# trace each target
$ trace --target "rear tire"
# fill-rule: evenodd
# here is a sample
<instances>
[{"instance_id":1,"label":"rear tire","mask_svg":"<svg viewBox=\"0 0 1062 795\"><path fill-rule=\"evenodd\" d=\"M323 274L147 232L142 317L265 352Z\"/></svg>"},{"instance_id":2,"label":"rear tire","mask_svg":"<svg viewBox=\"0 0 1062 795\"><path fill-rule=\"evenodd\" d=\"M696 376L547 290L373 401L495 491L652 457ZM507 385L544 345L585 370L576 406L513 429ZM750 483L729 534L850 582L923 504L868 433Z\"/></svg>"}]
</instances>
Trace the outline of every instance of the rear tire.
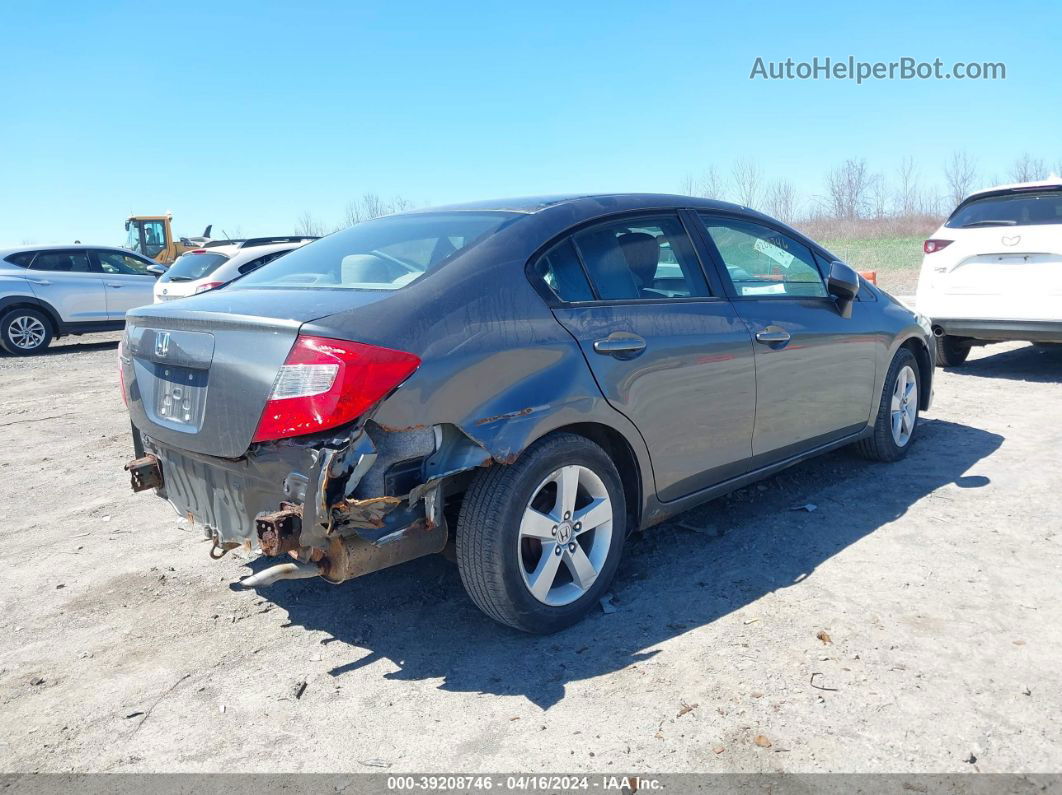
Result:
<instances>
[{"instance_id":1,"label":"rear tire","mask_svg":"<svg viewBox=\"0 0 1062 795\"><path fill-rule=\"evenodd\" d=\"M969 354L971 346L970 342L961 338L947 335L935 337L936 347L936 365L942 367L956 367L962 365L966 360Z\"/></svg>"},{"instance_id":2,"label":"rear tire","mask_svg":"<svg viewBox=\"0 0 1062 795\"><path fill-rule=\"evenodd\" d=\"M626 509L622 484L614 463L600 447L581 436L561 432L543 438L527 449L514 464L479 471L464 496L456 529L457 563L462 582L473 602L490 618L523 631L547 635L576 623L597 603L610 586L619 563L626 532Z\"/></svg>"},{"instance_id":3,"label":"rear tire","mask_svg":"<svg viewBox=\"0 0 1062 795\"><path fill-rule=\"evenodd\" d=\"M916 358L908 348L901 348L894 358L886 375L872 435L856 444L856 451L869 460L887 462L896 461L904 457L909 449L917 428L920 375Z\"/></svg>"},{"instance_id":4,"label":"rear tire","mask_svg":"<svg viewBox=\"0 0 1062 795\"><path fill-rule=\"evenodd\" d=\"M6 313L0 321L0 346L9 353L16 356L28 356L40 353L47 348L53 337L52 321L43 313L35 309L23 307L14 309Z\"/></svg>"}]
</instances>

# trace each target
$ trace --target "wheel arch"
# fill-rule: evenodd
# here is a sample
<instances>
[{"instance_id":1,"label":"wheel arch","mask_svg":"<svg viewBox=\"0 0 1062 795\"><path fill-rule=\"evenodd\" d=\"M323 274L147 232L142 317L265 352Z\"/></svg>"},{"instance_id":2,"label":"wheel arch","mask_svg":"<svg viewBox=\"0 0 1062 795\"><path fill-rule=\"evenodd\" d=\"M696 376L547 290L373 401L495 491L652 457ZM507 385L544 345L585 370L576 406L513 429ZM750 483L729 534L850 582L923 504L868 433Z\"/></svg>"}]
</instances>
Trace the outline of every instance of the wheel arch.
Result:
<instances>
[{"instance_id":1,"label":"wheel arch","mask_svg":"<svg viewBox=\"0 0 1062 795\"><path fill-rule=\"evenodd\" d=\"M919 371L919 408L926 411L931 404L933 369L933 358L925 342L917 337L910 337L901 343L898 349L906 348L912 352L915 357Z\"/></svg>"},{"instance_id":2,"label":"wheel arch","mask_svg":"<svg viewBox=\"0 0 1062 795\"><path fill-rule=\"evenodd\" d=\"M44 314L51 324L51 331L54 339L63 335L63 326L56 311L47 303L36 298L28 296L9 296L0 299L0 317L6 316L11 310L27 308L36 310Z\"/></svg>"},{"instance_id":3,"label":"wheel arch","mask_svg":"<svg viewBox=\"0 0 1062 795\"><path fill-rule=\"evenodd\" d=\"M614 463L620 476L624 491L624 496L628 519L627 526L628 533L639 529L642 513L643 487L643 477L637 456L630 444L620 431L602 423L594 422L579 422L552 429L546 436L556 433L569 433L581 436L601 447Z\"/></svg>"}]
</instances>

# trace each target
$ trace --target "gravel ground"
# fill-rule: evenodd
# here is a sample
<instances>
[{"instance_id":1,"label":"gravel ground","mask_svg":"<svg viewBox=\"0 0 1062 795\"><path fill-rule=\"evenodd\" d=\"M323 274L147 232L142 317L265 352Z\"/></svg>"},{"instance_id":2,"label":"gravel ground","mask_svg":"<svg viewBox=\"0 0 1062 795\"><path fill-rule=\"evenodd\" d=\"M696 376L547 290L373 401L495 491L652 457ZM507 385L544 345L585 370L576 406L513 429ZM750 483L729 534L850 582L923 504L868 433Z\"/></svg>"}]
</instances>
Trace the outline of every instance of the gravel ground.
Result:
<instances>
[{"instance_id":1,"label":"gravel ground","mask_svg":"<svg viewBox=\"0 0 1062 795\"><path fill-rule=\"evenodd\" d=\"M262 565L233 555L213 563L200 536L153 495L132 495L122 465L132 455L127 420L117 390L115 336L77 339L35 359L0 358L0 509L4 518L0 591L0 771L635 771L645 773L691 771L1060 771L1062 762L1062 506L1058 495L1062 440L1062 351L1011 344L976 350L965 368L938 373L935 402L906 461L875 466L838 451L700 508L631 541L614 590L615 613L596 612L583 624L552 637L528 637L491 623L465 599L454 565L437 556L335 587L318 580L282 583L257 593L231 589L234 581Z\"/></svg>"}]
</instances>

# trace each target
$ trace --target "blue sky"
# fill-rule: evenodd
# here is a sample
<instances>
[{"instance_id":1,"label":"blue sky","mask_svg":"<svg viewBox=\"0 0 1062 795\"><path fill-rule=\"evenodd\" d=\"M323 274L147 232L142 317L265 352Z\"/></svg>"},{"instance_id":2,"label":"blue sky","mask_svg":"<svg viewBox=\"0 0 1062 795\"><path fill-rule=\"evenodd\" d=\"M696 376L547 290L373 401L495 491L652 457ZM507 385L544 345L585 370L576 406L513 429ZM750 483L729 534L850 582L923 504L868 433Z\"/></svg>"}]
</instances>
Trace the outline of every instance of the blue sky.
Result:
<instances>
[{"instance_id":1,"label":"blue sky","mask_svg":"<svg viewBox=\"0 0 1062 795\"><path fill-rule=\"evenodd\" d=\"M865 157L871 170L890 174L904 155L916 158L926 183L941 182L941 164L955 148L969 152L983 178L1005 177L1014 158L1026 151L1054 165L1062 161L1062 87L1056 64L1062 4L1047 2L880 3L534 2L274 3L252 2L9 3L0 7L5 35L0 80L0 243L87 241L119 243L126 214L173 211L178 234L198 234L206 224L247 235L290 232L304 211L330 226L340 222L346 202L366 192L401 196L420 204L503 196L580 191L681 191L684 177L714 165L727 172L736 159L754 159L766 177L790 179L803 200L821 193L824 173L847 157ZM862 60L1005 61L1005 81L764 82L748 80L755 57L776 60L852 56Z\"/></svg>"}]
</instances>

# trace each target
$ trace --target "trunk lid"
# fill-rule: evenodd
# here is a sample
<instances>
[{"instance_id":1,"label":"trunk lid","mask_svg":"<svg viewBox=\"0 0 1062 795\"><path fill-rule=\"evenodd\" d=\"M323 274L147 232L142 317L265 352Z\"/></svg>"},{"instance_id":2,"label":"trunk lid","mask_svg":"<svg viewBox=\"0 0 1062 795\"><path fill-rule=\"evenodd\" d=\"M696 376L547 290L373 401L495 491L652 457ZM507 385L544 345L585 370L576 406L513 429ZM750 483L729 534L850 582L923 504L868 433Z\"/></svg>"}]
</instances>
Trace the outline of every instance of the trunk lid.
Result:
<instances>
[{"instance_id":1,"label":"trunk lid","mask_svg":"<svg viewBox=\"0 0 1062 795\"><path fill-rule=\"evenodd\" d=\"M276 377L304 323L372 303L389 295L386 291L256 289L220 290L170 303L156 304L132 310L127 316L127 343L122 364L124 377L129 389L129 409L134 424L144 433L172 447L219 457L238 458L247 451Z\"/></svg>"}]
</instances>

